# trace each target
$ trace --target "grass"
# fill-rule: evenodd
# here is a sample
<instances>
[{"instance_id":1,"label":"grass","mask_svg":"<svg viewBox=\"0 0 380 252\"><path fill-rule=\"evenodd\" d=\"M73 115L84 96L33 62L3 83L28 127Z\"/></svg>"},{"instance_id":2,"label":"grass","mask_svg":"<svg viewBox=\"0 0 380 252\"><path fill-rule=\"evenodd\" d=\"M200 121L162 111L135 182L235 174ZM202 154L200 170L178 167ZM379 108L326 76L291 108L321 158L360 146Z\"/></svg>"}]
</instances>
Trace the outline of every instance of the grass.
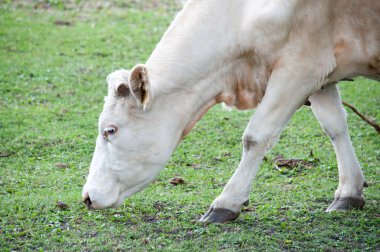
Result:
<instances>
[{"instance_id":1,"label":"grass","mask_svg":"<svg viewBox=\"0 0 380 252\"><path fill-rule=\"evenodd\" d=\"M324 210L332 200L338 179L335 155L328 139L307 107L300 109L286 128L278 144L267 156L253 185L250 202L236 222L221 225L215 224L208 225L196 222L220 192L239 162L241 151L241 136L252 112L226 111L217 106L208 113L179 147L156 181L145 190L129 198L120 208L100 211L88 211L81 202L81 190L87 174L97 132L97 118L101 110L106 92L105 79L108 73L119 68L129 68L147 58L173 17L178 6L170 1L158 2L150 0L144 3L140 1L112 1L110 6L94 8L76 0L77 5L67 5L62 1L0 1L0 240L0 251L34 251L38 250L59 251L156 250L177 251L181 250L200 251L265 251L299 250L304 251L375 251L380 249L379 195L380 139L377 133L355 115L348 111L351 137L369 185L365 190L366 206L363 211L338 212L326 214ZM343 98L380 122L380 89L378 83L360 78L353 82L340 85ZM316 167L276 170L272 160L278 155L315 161ZM168 181L174 177L182 177L187 183L173 187ZM56 20L65 21L68 25L56 25ZM56 202L64 202L68 207L59 206ZM49 3L45 8L41 3Z\"/></svg>"}]
</instances>

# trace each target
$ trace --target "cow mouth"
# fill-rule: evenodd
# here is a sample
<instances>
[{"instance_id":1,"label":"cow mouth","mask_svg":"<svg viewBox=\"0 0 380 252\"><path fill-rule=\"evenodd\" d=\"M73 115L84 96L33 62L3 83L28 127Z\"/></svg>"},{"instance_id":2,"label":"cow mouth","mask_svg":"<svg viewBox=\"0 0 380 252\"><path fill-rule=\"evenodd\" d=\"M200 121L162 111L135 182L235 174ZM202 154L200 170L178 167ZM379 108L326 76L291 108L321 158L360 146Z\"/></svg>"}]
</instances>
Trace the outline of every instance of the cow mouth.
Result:
<instances>
[{"instance_id":1,"label":"cow mouth","mask_svg":"<svg viewBox=\"0 0 380 252\"><path fill-rule=\"evenodd\" d=\"M88 210L93 210L94 208L92 206L92 202L90 198L90 197L87 196L83 201L85 205L86 205Z\"/></svg>"}]
</instances>

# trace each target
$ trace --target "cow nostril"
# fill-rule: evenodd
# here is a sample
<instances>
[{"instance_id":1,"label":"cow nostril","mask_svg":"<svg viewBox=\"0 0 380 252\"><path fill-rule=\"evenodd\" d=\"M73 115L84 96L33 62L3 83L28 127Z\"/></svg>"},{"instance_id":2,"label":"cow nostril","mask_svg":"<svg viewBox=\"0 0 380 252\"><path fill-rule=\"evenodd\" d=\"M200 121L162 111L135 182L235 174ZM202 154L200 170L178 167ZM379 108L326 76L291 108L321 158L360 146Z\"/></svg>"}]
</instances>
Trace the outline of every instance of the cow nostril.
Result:
<instances>
[{"instance_id":1,"label":"cow nostril","mask_svg":"<svg viewBox=\"0 0 380 252\"><path fill-rule=\"evenodd\" d=\"M83 199L84 204L86 205L89 210L93 209L92 205L92 201L91 200L88 193L87 192Z\"/></svg>"}]
</instances>

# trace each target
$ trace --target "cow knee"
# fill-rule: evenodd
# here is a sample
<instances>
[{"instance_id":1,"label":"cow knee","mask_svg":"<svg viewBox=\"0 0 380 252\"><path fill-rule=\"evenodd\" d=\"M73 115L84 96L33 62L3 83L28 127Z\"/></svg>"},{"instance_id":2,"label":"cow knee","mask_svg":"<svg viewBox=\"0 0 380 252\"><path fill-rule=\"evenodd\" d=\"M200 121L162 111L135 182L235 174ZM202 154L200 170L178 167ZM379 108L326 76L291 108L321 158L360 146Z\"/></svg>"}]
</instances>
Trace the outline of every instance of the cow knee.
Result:
<instances>
[{"instance_id":1,"label":"cow knee","mask_svg":"<svg viewBox=\"0 0 380 252\"><path fill-rule=\"evenodd\" d=\"M280 134L276 134L272 132L261 132L254 135L247 133L244 134L243 139L243 144L244 150L245 152L249 151L249 152L253 151L257 153L263 153L267 152L270 148L272 148L274 144L277 140Z\"/></svg>"},{"instance_id":2,"label":"cow knee","mask_svg":"<svg viewBox=\"0 0 380 252\"><path fill-rule=\"evenodd\" d=\"M245 151L249 151L254 148L254 147L258 145L258 141L251 135L244 135L243 138L243 146Z\"/></svg>"}]
</instances>

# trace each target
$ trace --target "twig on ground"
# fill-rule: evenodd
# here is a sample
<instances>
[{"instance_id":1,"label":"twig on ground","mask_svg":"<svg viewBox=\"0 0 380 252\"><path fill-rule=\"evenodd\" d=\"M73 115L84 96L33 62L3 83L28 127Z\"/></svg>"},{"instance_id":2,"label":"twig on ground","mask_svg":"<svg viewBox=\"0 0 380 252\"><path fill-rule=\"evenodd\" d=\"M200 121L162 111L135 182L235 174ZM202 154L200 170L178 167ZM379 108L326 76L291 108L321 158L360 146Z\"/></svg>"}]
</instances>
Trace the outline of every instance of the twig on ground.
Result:
<instances>
[{"instance_id":1,"label":"twig on ground","mask_svg":"<svg viewBox=\"0 0 380 252\"><path fill-rule=\"evenodd\" d=\"M278 170L280 173L281 171L281 169L277 166L279 165L275 164L274 165L277 171Z\"/></svg>"},{"instance_id":2,"label":"twig on ground","mask_svg":"<svg viewBox=\"0 0 380 252\"><path fill-rule=\"evenodd\" d=\"M362 119L372 126L373 127L374 127L378 134L379 133L380 135L380 125L378 124L374 121L368 118L363 114L358 111L354 106L344 101L342 101L343 105L344 105L348 107Z\"/></svg>"}]
</instances>

